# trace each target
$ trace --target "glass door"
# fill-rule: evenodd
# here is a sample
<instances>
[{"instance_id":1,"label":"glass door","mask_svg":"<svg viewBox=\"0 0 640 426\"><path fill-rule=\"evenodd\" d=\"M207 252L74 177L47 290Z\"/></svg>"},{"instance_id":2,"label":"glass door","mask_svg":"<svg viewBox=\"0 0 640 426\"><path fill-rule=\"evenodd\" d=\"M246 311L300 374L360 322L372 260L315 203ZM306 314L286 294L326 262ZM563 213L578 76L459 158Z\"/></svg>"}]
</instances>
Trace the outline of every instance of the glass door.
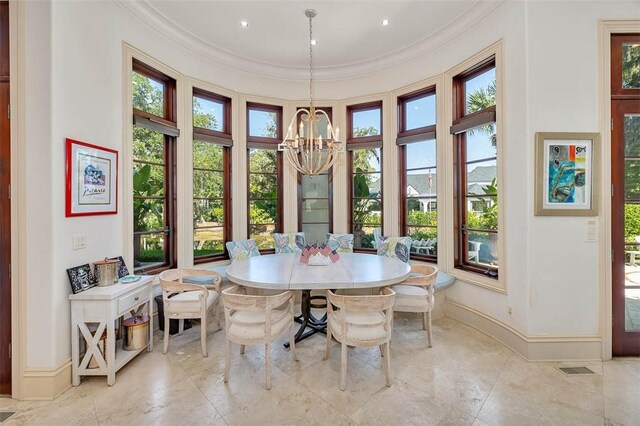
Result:
<instances>
[{"instance_id":1,"label":"glass door","mask_svg":"<svg viewBox=\"0 0 640 426\"><path fill-rule=\"evenodd\" d=\"M625 34L612 36L612 159L612 242L614 251L613 264L613 356L640 355L640 93L640 34Z\"/></svg>"}]
</instances>

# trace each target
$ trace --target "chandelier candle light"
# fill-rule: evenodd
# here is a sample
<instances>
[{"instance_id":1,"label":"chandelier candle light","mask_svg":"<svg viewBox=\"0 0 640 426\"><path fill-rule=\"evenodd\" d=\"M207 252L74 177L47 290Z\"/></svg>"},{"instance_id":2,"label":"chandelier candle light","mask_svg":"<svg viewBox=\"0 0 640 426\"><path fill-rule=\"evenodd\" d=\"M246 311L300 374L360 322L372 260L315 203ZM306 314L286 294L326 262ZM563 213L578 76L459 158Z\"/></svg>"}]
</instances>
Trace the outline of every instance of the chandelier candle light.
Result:
<instances>
[{"instance_id":1,"label":"chandelier candle light","mask_svg":"<svg viewBox=\"0 0 640 426\"><path fill-rule=\"evenodd\" d=\"M284 152L289 162L301 173L312 177L328 170L335 162L340 152L344 152L344 146L339 140L339 128L334 129L329 117L324 111L315 109L313 97L313 54L312 19L318 14L315 10L309 9L304 12L309 20L310 84L309 82L310 100L309 109L301 108L296 111L289 125L285 139L278 146L278 150ZM327 123L325 140L322 137L319 127L319 123L324 117ZM299 128L296 122L300 119ZM293 129L297 129L295 135Z\"/></svg>"}]
</instances>

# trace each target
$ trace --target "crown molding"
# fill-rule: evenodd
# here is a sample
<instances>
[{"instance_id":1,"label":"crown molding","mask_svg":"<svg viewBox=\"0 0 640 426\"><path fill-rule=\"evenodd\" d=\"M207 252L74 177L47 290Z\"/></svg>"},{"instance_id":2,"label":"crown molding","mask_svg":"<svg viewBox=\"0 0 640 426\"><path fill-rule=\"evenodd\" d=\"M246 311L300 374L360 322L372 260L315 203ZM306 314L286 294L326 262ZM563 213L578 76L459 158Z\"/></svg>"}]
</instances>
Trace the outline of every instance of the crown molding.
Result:
<instances>
[{"instance_id":1,"label":"crown molding","mask_svg":"<svg viewBox=\"0 0 640 426\"><path fill-rule=\"evenodd\" d=\"M134 1L126 0L114 0L116 4L137 20L189 51L202 58L227 67L236 71L262 77L303 81L308 79L308 67L294 67L260 61L239 55L220 48L204 40L178 24L159 11L147 0ZM328 67L314 66L314 77L318 80L328 81L350 79L373 74L406 63L430 53L453 41L483 21L507 0L482 1L478 0L460 16L442 26L440 30L422 39L388 54L368 60Z\"/></svg>"}]
</instances>

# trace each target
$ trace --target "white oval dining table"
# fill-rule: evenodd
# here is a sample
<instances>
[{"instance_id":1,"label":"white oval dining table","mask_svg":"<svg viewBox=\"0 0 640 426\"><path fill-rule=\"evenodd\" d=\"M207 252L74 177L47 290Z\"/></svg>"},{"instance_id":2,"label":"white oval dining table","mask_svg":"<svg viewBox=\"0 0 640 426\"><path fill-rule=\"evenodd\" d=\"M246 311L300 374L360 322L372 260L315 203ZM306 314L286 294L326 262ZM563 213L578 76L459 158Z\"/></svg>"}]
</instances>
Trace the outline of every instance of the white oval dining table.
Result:
<instances>
[{"instance_id":1,"label":"white oval dining table","mask_svg":"<svg viewBox=\"0 0 640 426\"><path fill-rule=\"evenodd\" d=\"M242 260L234 260L226 269L227 278L236 284L256 288L276 290L302 290L301 313L295 320L302 325L296 335L295 342L300 341L318 332L326 333L326 315L317 319L311 312L311 308L318 309L326 308L326 300L324 296L311 296L311 290L346 289L380 287L400 283L410 276L410 266L396 258L360 253L340 253L340 259L336 262L328 265L316 266L300 263L300 253L290 253L250 257ZM321 298L322 304L313 303Z\"/></svg>"}]
</instances>

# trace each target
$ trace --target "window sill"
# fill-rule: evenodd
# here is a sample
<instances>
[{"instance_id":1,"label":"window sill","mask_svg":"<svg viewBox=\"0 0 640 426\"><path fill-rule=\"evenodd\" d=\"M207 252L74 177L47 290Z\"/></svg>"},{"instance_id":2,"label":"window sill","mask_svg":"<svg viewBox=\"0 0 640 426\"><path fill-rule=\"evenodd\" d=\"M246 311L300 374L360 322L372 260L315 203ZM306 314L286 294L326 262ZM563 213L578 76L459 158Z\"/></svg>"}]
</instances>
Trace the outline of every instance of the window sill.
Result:
<instances>
[{"instance_id":1,"label":"window sill","mask_svg":"<svg viewBox=\"0 0 640 426\"><path fill-rule=\"evenodd\" d=\"M453 268L446 272L464 282L475 285L503 294L507 294L503 276L504 273L500 275L498 279L493 279L480 274L459 269Z\"/></svg>"}]
</instances>

